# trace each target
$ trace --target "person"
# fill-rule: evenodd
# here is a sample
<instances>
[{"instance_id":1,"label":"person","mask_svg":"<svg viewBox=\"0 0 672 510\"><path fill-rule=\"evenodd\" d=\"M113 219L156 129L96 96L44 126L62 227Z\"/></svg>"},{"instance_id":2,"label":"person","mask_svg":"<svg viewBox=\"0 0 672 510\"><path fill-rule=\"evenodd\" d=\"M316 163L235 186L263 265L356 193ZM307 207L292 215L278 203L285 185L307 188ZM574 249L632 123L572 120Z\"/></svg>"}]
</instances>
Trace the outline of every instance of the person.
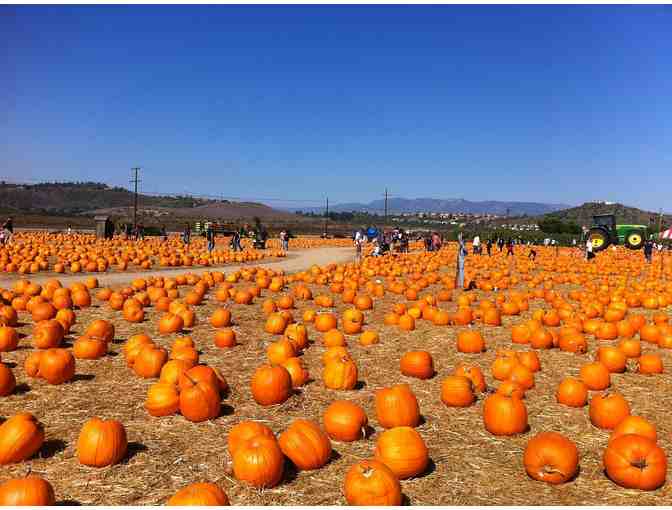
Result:
<instances>
[{"instance_id":1,"label":"person","mask_svg":"<svg viewBox=\"0 0 672 510\"><path fill-rule=\"evenodd\" d=\"M230 242L231 248L234 252L238 251L242 251L240 231L236 229L233 233L232 237Z\"/></svg>"},{"instance_id":2,"label":"person","mask_svg":"<svg viewBox=\"0 0 672 510\"><path fill-rule=\"evenodd\" d=\"M433 232L432 236L431 237L432 243L432 247L433 251L438 251L442 248L442 243L441 238L437 232Z\"/></svg>"},{"instance_id":3,"label":"person","mask_svg":"<svg viewBox=\"0 0 672 510\"><path fill-rule=\"evenodd\" d=\"M513 256L514 254L514 244L513 239L509 238L507 244L507 251L506 256L508 257L509 255Z\"/></svg>"},{"instance_id":4,"label":"person","mask_svg":"<svg viewBox=\"0 0 672 510\"><path fill-rule=\"evenodd\" d=\"M67 233L69 236L72 232L72 228L70 224L68 224L67 227Z\"/></svg>"},{"instance_id":5,"label":"person","mask_svg":"<svg viewBox=\"0 0 672 510\"><path fill-rule=\"evenodd\" d=\"M460 289L464 289L464 274L465 258L468 253L466 248L462 236L461 231L458 235L458 253L457 257L456 280L456 287Z\"/></svg>"},{"instance_id":6,"label":"person","mask_svg":"<svg viewBox=\"0 0 672 510\"><path fill-rule=\"evenodd\" d=\"M586 260L592 260L593 257L594 259L593 246L592 241L589 237L586 242Z\"/></svg>"},{"instance_id":7,"label":"person","mask_svg":"<svg viewBox=\"0 0 672 510\"><path fill-rule=\"evenodd\" d=\"M473 241L473 254L480 254L480 237L477 233L474 238Z\"/></svg>"},{"instance_id":8,"label":"person","mask_svg":"<svg viewBox=\"0 0 672 510\"><path fill-rule=\"evenodd\" d=\"M401 231L399 235L400 235L400 251L403 253L408 253L409 249L409 236L407 232L403 231Z\"/></svg>"},{"instance_id":9,"label":"person","mask_svg":"<svg viewBox=\"0 0 672 510\"><path fill-rule=\"evenodd\" d=\"M191 235L190 224L186 223L182 234L182 238L183 242L186 246L190 244L190 233Z\"/></svg>"},{"instance_id":10,"label":"person","mask_svg":"<svg viewBox=\"0 0 672 510\"><path fill-rule=\"evenodd\" d=\"M502 252L504 244L504 239L500 237L499 239L498 237L497 243L499 250L500 254Z\"/></svg>"},{"instance_id":11,"label":"person","mask_svg":"<svg viewBox=\"0 0 672 510\"><path fill-rule=\"evenodd\" d=\"M207 227L206 233L207 247L208 252L210 253L214 250L215 244L215 232L212 224L210 222Z\"/></svg>"},{"instance_id":12,"label":"person","mask_svg":"<svg viewBox=\"0 0 672 510\"><path fill-rule=\"evenodd\" d=\"M645 259L647 263L651 263L652 259L653 247L653 241L651 237L645 241L643 249L645 258Z\"/></svg>"},{"instance_id":13,"label":"person","mask_svg":"<svg viewBox=\"0 0 672 510\"><path fill-rule=\"evenodd\" d=\"M283 229L280 233L279 236L281 244L282 250L286 252L287 250L288 252L288 236L287 232Z\"/></svg>"},{"instance_id":14,"label":"person","mask_svg":"<svg viewBox=\"0 0 672 510\"><path fill-rule=\"evenodd\" d=\"M537 254L535 249L533 248L531 248L529 254L528 253L528 258L534 261L536 258L536 254Z\"/></svg>"},{"instance_id":15,"label":"person","mask_svg":"<svg viewBox=\"0 0 672 510\"><path fill-rule=\"evenodd\" d=\"M137 236L138 240L144 240L144 226L141 222L137 227Z\"/></svg>"},{"instance_id":16,"label":"person","mask_svg":"<svg viewBox=\"0 0 672 510\"><path fill-rule=\"evenodd\" d=\"M164 225L162 225L160 232L161 241L163 242L167 241L167 233L166 226Z\"/></svg>"},{"instance_id":17,"label":"person","mask_svg":"<svg viewBox=\"0 0 672 510\"><path fill-rule=\"evenodd\" d=\"M13 236L13 218L9 216L1 228L4 234L4 239L3 244L10 244L12 240Z\"/></svg>"},{"instance_id":18,"label":"person","mask_svg":"<svg viewBox=\"0 0 672 510\"><path fill-rule=\"evenodd\" d=\"M429 252L432 251L432 240L430 235L428 233L424 238L425 249Z\"/></svg>"},{"instance_id":19,"label":"person","mask_svg":"<svg viewBox=\"0 0 672 510\"><path fill-rule=\"evenodd\" d=\"M364 233L360 228L355 234L354 239L354 243L356 250L355 259L356 263L361 262L362 253L362 249L364 241Z\"/></svg>"}]
</instances>

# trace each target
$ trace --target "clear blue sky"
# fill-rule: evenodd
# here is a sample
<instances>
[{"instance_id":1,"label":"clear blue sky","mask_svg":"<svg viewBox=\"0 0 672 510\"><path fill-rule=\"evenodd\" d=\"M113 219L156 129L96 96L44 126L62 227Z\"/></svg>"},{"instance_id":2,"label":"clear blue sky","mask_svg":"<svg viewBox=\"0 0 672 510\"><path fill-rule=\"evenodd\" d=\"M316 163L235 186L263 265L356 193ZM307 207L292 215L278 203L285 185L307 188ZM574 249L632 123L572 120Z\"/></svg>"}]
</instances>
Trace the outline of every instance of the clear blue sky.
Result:
<instances>
[{"instance_id":1,"label":"clear blue sky","mask_svg":"<svg viewBox=\"0 0 672 510\"><path fill-rule=\"evenodd\" d=\"M615 200L653 210L672 210L669 199L672 180L672 8L663 6L466 6L247 6L117 6L23 7L1 6L0 11L0 177L27 180L93 180L128 186L131 166L143 166L142 189L151 192L183 192L322 201L327 193L332 203L379 199L386 184L394 196L537 201L576 204L589 200Z\"/></svg>"}]
</instances>

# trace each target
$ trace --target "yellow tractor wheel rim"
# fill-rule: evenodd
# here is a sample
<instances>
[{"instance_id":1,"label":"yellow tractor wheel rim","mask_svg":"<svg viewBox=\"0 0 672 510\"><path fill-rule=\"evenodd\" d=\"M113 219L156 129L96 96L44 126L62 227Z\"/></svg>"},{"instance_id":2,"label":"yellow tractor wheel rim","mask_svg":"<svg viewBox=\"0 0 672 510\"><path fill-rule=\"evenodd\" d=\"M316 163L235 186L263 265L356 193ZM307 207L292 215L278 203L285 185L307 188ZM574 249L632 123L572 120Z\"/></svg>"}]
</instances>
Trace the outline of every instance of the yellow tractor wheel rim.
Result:
<instances>
[{"instance_id":1,"label":"yellow tractor wheel rim","mask_svg":"<svg viewBox=\"0 0 672 510\"><path fill-rule=\"evenodd\" d=\"M638 234L632 234L628 236L628 240L630 244L637 245L641 243L642 239L642 237Z\"/></svg>"},{"instance_id":2,"label":"yellow tractor wheel rim","mask_svg":"<svg viewBox=\"0 0 672 510\"><path fill-rule=\"evenodd\" d=\"M602 247L605 241L603 237L599 236L595 236L591 238L591 242L594 248L598 248Z\"/></svg>"}]
</instances>

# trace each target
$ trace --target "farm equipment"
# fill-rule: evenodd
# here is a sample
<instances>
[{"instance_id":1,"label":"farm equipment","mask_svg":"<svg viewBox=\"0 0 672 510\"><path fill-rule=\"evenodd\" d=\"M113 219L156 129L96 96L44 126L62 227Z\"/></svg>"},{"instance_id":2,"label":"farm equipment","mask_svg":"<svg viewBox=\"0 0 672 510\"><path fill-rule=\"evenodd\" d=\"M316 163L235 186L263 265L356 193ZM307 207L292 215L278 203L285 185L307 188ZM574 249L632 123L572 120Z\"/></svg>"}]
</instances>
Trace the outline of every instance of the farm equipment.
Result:
<instances>
[{"instance_id":1,"label":"farm equipment","mask_svg":"<svg viewBox=\"0 0 672 510\"><path fill-rule=\"evenodd\" d=\"M588 231L588 237L591 241L593 247L593 251L597 252L605 249L612 244L617 245L625 245L628 249L637 250L643 248L647 233L647 227L644 225L638 225L616 224L615 217L613 214L593 215L593 225Z\"/></svg>"}]
</instances>

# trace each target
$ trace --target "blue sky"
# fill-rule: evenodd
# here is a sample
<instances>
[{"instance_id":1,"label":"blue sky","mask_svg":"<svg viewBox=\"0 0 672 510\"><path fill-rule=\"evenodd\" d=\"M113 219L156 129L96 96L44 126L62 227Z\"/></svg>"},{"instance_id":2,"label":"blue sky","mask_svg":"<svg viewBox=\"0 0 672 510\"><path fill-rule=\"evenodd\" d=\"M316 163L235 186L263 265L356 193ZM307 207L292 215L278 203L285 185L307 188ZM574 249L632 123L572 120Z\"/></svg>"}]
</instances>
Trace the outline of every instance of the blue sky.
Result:
<instances>
[{"instance_id":1,"label":"blue sky","mask_svg":"<svg viewBox=\"0 0 672 510\"><path fill-rule=\"evenodd\" d=\"M0 177L22 180L93 180L128 186L131 166L143 166L141 189L151 192L189 192L247 198L284 198L301 205L317 205L328 195L331 203L379 199L386 185L393 196L535 201L576 204L589 200L615 200L653 210L671 210L669 197L672 172L672 8L664 6L445 6L406 6L0 6L0 166Z\"/></svg>"}]
</instances>

